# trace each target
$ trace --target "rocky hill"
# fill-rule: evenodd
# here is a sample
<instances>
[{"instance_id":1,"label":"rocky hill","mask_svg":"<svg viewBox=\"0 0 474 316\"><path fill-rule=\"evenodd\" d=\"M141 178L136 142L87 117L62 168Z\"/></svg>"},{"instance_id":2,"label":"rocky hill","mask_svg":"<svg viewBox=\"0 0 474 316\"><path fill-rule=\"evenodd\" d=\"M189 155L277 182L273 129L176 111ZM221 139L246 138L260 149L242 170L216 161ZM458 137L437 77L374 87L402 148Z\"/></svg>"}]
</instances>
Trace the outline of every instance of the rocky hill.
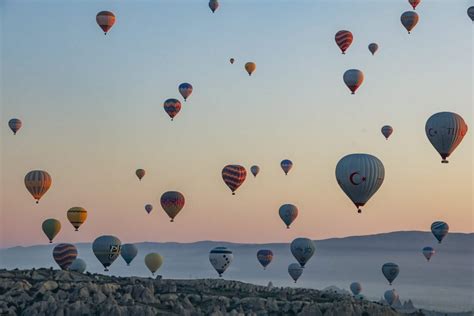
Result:
<instances>
[{"instance_id":1,"label":"rocky hill","mask_svg":"<svg viewBox=\"0 0 474 316\"><path fill-rule=\"evenodd\" d=\"M0 270L0 315L109 315L249 315L309 315L313 316L370 315L386 316L399 315L393 309L374 302L357 301L349 296L309 289L295 288L282 288L270 286L259 286L240 282L217 279L172 280L131 277L118 277L95 274L85 274L47 269L30 270Z\"/></svg>"}]
</instances>

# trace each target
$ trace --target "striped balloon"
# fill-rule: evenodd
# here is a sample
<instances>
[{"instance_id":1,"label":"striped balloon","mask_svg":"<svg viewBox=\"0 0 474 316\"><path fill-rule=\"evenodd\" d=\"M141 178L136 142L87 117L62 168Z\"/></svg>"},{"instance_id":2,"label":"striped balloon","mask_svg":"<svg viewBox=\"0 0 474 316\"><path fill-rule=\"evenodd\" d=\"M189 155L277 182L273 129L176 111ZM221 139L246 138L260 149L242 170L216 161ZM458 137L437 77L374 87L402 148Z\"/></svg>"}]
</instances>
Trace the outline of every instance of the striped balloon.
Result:
<instances>
[{"instance_id":1,"label":"striped balloon","mask_svg":"<svg viewBox=\"0 0 474 316\"><path fill-rule=\"evenodd\" d=\"M219 4L218 0L210 0L208 6L209 4L209 7L213 13L218 9L219 5Z\"/></svg>"},{"instance_id":2,"label":"striped balloon","mask_svg":"<svg viewBox=\"0 0 474 316\"><path fill-rule=\"evenodd\" d=\"M336 167L336 178L338 183L341 188L356 206L358 210L358 213L361 213L360 207L365 205L370 198L378 191L384 180L385 172L383 164L377 157L367 154L351 154L342 158L338 163Z\"/></svg>"},{"instance_id":3,"label":"striped balloon","mask_svg":"<svg viewBox=\"0 0 474 316\"><path fill-rule=\"evenodd\" d=\"M254 176L255 177L256 177L260 170L259 166L255 165L251 166L250 170L251 172Z\"/></svg>"},{"instance_id":4,"label":"striped balloon","mask_svg":"<svg viewBox=\"0 0 474 316\"><path fill-rule=\"evenodd\" d=\"M368 46L368 48L372 55L376 54L375 53L378 49L378 44L374 43L370 43Z\"/></svg>"},{"instance_id":5,"label":"striped balloon","mask_svg":"<svg viewBox=\"0 0 474 316\"><path fill-rule=\"evenodd\" d=\"M70 222L77 232L80 226L84 223L87 218L87 212L84 208L80 207L71 207L67 212L67 217Z\"/></svg>"},{"instance_id":6,"label":"striped balloon","mask_svg":"<svg viewBox=\"0 0 474 316\"><path fill-rule=\"evenodd\" d=\"M467 11L468 16L470 17L473 22L474 20L474 6L472 6L468 8Z\"/></svg>"},{"instance_id":7,"label":"striped balloon","mask_svg":"<svg viewBox=\"0 0 474 316\"><path fill-rule=\"evenodd\" d=\"M364 80L364 76L363 72L357 69L349 69L344 73L343 77L343 81L353 94L355 94L356 90L360 87Z\"/></svg>"},{"instance_id":8,"label":"striped balloon","mask_svg":"<svg viewBox=\"0 0 474 316\"><path fill-rule=\"evenodd\" d=\"M402 14L400 19L402 24L406 29L408 32L409 35L411 31L416 25L418 23L419 17L417 13L413 11L407 11Z\"/></svg>"},{"instance_id":9,"label":"striped balloon","mask_svg":"<svg viewBox=\"0 0 474 316\"><path fill-rule=\"evenodd\" d=\"M185 199L184 195L179 192L175 191L169 191L164 193L163 193L160 200L161 206L162 206L164 210L170 218L170 222L174 222L174 219L177 215L183 208L185 204Z\"/></svg>"},{"instance_id":10,"label":"striped balloon","mask_svg":"<svg viewBox=\"0 0 474 316\"><path fill-rule=\"evenodd\" d=\"M181 109L181 103L179 100L175 99L171 98L173 99L167 99L164 103L164 109L166 113L170 116L171 120L172 122L174 118L177 114L178 114Z\"/></svg>"},{"instance_id":11,"label":"striped balloon","mask_svg":"<svg viewBox=\"0 0 474 316\"><path fill-rule=\"evenodd\" d=\"M192 94L193 90L193 86L191 84L187 83L181 83L178 88L179 93L181 94L185 101L186 101L188 97Z\"/></svg>"},{"instance_id":12,"label":"striped balloon","mask_svg":"<svg viewBox=\"0 0 474 316\"><path fill-rule=\"evenodd\" d=\"M399 267L397 264L389 262L390 263L387 263L383 264L382 268L382 272L385 277L388 281L391 286L393 284L391 283L395 280L399 273Z\"/></svg>"},{"instance_id":13,"label":"striped balloon","mask_svg":"<svg viewBox=\"0 0 474 316\"><path fill-rule=\"evenodd\" d=\"M438 152L442 158L442 163L448 163L447 159L459 145L468 131L468 127L463 118L458 114L450 112L441 112L433 115L427 120L425 127L425 132L429 140L433 146Z\"/></svg>"},{"instance_id":14,"label":"striped balloon","mask_svg":"<svg viewBox=\"0 0 474 316\"><path fill-rule=\"evenodd\" d=\"M108 11L100 11L96 16L96 21L99 26L104 32L105 36L110 29L111 29L114 24L116 20L115 16L112 12Z\"/></svg>"},{"instance_id":15,"label":"striped balloon","mask_svg":"<svg viewBox=\"0 0 474 316\"><path fill-rule=\"evenodd\" d=\"M281 161L280 165L283 170L285 174L286 176L291 169L292 169L293 165L292 161L287 159L285 159Z\"/></svg>"},{"instance_id":16,"label":"striped balloon","mask_svg":"<svg viewBox=\"0 0 474 316\"><path fill-rule=\"evenodd\" d=\"M53 257L56 262L60 267L63 270L67 270L71 264L76 258L78 254L77 248L74 245L65 243L61 243L61 244L56 245L54 249L53 250Z\"/></svg>"},{"instance_id":17,"label":"striped balloon","mask_svg":"<svg viewBox=\"0 0 474 316\"><path fill-rule=\"evenodd\" d=\"M246 170L243 166L237 165L228 165L223 168L222 173L222 177L225 183L230 189L231 190L233 195L235 195L235 191L240 187L245 180L246 178Z\"/></svg>"},{"instance_id":18,"label":"striped balloon","mask_svg":"<svg viewBox=\"0 0 474 316\"><path fill-rule=\"evenodd\" d=\"M8 123L9 127L12 131L15 136L17 132L22 126L22 123L20 119L15 118L11 118Z\"/></svg>"},{"instance_id":19,"label":"striped balloon","mask_svg":"<svg viewBox=\"0 0 474 316\"><path fill-rule=\"evenodd\" d=\"M449 231L449 225L446 223L442 221L437 221L433 223L432 222L431 229L432 233L438 241L440 244L442 241L448 233Z\"/></svg>"},{"instance_id":20,"label":"striped balloon","mask_svg":"<svg viewBox=\"0 0 474 316\"><path fill-rule=\"evenodd\" d=\"M393 132L393 128L389 125L386 125L381 128L381 132L386 139L388 140L388 139Z\"/></svg>"},{"instance_id":21,"label":"striped balloon","mask_svg":"<svg viewBox=\"0 0 474 316\"><path fill-rule=\"evenodd\" d=\"M24 179L24 182L27 189L38 203L42 196L47 192L50 187L52 183L52 179L50 175L46 171L38 170L34 170L27 173Z\"/></svg>"},{"instance_id":22,"label":"striped balloon","mask_svg":"<svg viewBox=\"0 0 474 316\"><path fill-rule=\"evenodd\" d=\"M257 252L257 258L259 262L264 268L264 271L266 268L271 262L273 258L273 252L270 250L266 249L262 249Z\"/></svg>"},{"instance_id":23,"label":"striped balloon","mask_svg":"<svg viewBox=\"0 0 474 316\"><path fill-rule=\"evenodd\" d=\"M139 180L141 181L141 179L145 176L146 172L144 169L137 169L135 173Z\"/></svg>"},{"instance_id":24,"label":"striped balloon","mask_svg":"<svg viewBox=\"0 0 474 316\"><path fill-rule=\"evenodd\" d=\"M336 44L338 45L342 52L342 54L345 54L345 52L349 47L353 41L353 34L349 31L345 30L341 30L336 33L335 38Z\"/></svg>"},{"instance_id":25,"label":"striped balloon","mask_svg":"<svg viewBox=\"0 0 474 316\"><path fill-rule=\"evenodd\" d=\"M422 0L408 0L409 4L411 5L414 10L415 10L417 6L421 1Z\"/></svg>"}]
</instances>

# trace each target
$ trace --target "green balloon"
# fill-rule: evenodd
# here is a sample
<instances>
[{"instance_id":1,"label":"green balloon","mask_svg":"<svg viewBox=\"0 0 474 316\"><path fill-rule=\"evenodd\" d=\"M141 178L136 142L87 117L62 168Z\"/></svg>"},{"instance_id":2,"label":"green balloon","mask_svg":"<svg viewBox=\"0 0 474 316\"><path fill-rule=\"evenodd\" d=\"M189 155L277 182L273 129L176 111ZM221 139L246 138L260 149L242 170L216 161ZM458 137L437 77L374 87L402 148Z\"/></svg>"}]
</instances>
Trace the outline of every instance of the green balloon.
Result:
<instances>
[{"instance_id":1,"label":"green balloon","mask_svg":"<svg viewBox=\"0 0 474 316\"><path fill-rule=\"evenodd\" d=\"M61 224L57 219L51 218L50 219L46 219L42 224L42 229L45 234L48 238L50 243L52 243L52 241L59 232L60 232L61 228Z\"/></svg>"}]
</instances>

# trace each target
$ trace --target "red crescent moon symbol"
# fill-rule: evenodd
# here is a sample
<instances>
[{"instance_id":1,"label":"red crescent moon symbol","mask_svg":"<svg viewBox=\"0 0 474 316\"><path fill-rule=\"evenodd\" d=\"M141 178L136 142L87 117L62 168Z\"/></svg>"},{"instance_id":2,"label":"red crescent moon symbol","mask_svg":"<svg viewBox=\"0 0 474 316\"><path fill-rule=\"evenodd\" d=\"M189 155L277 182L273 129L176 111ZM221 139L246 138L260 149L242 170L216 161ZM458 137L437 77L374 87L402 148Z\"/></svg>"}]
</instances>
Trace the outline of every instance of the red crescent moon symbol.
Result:
<instances>
[{"instance_id":1,"label":"red crescent moon symbol","mask_svg":"<svg viewBox=\"0 0 474 316\"><path fill-rule=\"evenodd\" d=\"M350 176L349 178L350 182L354 185L358 185L361 183L355 183L353 179L355 175L359 175L359 173L357 172L353 172Z\"/></svg>"},{"instance_id":2,"label":"red crescent moon symbol","mask_svg":"<svg viewBox=\"0 0 474 316\"><path fill-rule=\"evenodd\" d=\"M433 137L436 136L431 133L432 129L433 128L429 128L428 131L428 133L430 137Z\"/></svg>"}]
</instances>

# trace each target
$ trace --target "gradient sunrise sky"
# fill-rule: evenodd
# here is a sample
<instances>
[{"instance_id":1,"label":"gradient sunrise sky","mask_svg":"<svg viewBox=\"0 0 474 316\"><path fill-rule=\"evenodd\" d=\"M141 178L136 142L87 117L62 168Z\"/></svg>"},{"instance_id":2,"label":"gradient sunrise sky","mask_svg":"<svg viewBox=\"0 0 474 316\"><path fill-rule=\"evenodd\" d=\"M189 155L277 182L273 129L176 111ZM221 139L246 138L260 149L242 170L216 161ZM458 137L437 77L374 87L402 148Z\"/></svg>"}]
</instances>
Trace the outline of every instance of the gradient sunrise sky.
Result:
<instances>
[{"instance_id":1,"label":"gradient sunrise sky","mask_svg":"<svg viewBox=\"0 0 474 316\"><path fill-rule=\"evenodd\" d=\"M288 242L299 235L316 239L402 230L429 230L432 221L445 220L455 232L473 232L473 180L472 121L473 26L465 11L474 1L423 1L417 9L421 19L410 36L401 25L400 14L411 8L406 0L388 1L330 1L220 0L221 8L213 15L204 0L158 1L27 1L5 0L0 2L1 26L2 179L0 247L48 243L40 228L44 218L59 218L63 227L55 242L91 241L101 234L114 234L124 242L222 240L241 242ZM371 153L383 161L386 172L385 182L360 215L338 186L333 172L340 157L356 152ZM440 111L452 111L462 115L471 129L446 166L425 137L424 126L429 116ZM221 168L232 163L261 166L256 180L250 175L234 197L221 179ZM24 175L31 169L46 169L53 177L53 186L37 206L23 184ZM172 224L158 203L162 192L178 189L186 196L186 205ZM189 81L195 90L172 123L162 108L163 100L178 97L177 85ZM341 77L348 68L362 69L366 80L354 97L344 85ZM77 233L67 221L66 210L76 205L88 209L88 220ZM286 202L296 204L301 212L289 231L278 217L278 207ZM115 12L117 23L106 37L95 23L95 14L103 9ZM346 55L341 55L333 36L340 29L352 30L355 40ZM6 124L11 117L19 117L25 125L15 137ZM294 167L286 178L278 165L285 157L294 161ZM396 130L388 142L383 138L379 128L388 123ZM243 64L255 60L258 68L251 78L244 72ZM134 173L136 168L144 168L148 173L140 183ZM366 46L377 41L380 50L372 57ZM150 216L143 209L148 202L155 206ZM237 59L233 66L228 63L230 57Z\"/></svg>"}]
</instances>

